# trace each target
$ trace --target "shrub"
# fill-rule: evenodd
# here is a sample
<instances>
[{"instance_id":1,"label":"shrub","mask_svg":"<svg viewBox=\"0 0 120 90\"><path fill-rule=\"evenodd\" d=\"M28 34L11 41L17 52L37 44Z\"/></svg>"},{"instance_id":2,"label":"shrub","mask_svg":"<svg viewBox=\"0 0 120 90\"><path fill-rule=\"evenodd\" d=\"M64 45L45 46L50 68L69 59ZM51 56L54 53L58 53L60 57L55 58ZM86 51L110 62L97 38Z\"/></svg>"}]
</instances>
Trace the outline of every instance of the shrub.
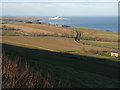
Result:
<instances>
[{"instance_id":1,"label":"shrub","mask_svg":"<svg viewBox=\"0 0 120 90\"><path fill-rule=\"evenodd\" d=\"M8 27L5 25L3 25L2 28L2 30L19 30L21 29L11 28L13 27Z\"/></svg>"}]
</instances>

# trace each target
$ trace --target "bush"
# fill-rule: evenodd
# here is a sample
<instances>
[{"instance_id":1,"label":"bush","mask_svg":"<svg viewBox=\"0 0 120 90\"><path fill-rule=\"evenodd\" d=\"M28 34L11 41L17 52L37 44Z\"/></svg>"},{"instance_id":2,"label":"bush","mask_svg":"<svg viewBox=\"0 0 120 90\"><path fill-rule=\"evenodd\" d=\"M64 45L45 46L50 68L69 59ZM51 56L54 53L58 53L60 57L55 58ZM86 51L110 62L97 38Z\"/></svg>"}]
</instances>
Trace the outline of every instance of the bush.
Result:
<instances>
[{"instance_id":1,"label":"bush","mask_svg":"<svg viewBox=\"0 0 120 90\"><path fill-rule=\"evenodd\" d=\"M34 23L32 21L28 21L25 23Z\"/></svg>"},{"instance_id":2,"label":"bush","mask_svg":"<svg viewBox=\"0 0 120 90\"><path fill-rule=\"evenodd\" d=\"M19 30L21 29L11 28L13 27L8 27L4 25L2 26L2 30Z\"/></svg>"},{"instance_id":3,"label":"bush","mask_svg":"<svg viewBox=\"0 0 120 90\"><path fill-rule=\"evenodd\" d=\"M101 55L110 56L112 54L108 51L102 51Z\"/></svg>"},{"instance_id":4,"label":"bush","mask_svg":"<svg viewBox=\"0 0 120 90\"><path fill-rule=\"evenodd\" d=\"M89 53L101 55L108 56L112 55L111 54L109 51L105 51L105 50L102 51L91 49L90 48Z\"/></svg>"}]
</instances>

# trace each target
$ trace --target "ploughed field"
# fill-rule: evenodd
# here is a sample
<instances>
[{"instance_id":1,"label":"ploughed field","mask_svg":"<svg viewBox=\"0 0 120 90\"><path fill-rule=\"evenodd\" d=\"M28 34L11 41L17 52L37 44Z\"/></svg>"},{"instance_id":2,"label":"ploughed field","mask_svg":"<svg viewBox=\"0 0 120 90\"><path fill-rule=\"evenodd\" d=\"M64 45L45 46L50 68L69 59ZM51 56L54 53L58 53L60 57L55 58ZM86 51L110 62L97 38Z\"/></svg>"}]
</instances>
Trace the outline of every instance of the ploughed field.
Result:
<instances>
[{"instance_id":1,"label":"ploughed field","mask_svg":"<svg viewBox=\"0 0 120 90\"><path fill-rule=\"evenodd\" d=\"M32 46L38 48L36 47L40 48L39 47L48 49L57 50L88 50L92 49L99 50L112 50L112 49L101 47L87 45L81 44L83 43L78 43L73 39L69 38L57 37L37 37L21 36L3 36L3 42L14 44L23 45Z\"/></svg>"}]
</instances>

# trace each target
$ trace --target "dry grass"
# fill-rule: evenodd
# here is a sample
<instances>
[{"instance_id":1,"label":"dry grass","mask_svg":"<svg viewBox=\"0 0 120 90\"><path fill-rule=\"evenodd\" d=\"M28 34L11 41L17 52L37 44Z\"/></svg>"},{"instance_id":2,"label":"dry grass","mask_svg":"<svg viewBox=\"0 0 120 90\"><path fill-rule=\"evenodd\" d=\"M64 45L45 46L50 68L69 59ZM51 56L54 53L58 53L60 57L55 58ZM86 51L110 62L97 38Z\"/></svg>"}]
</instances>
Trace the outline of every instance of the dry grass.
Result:
<instances>
[{"instance_id":1,"label":"dry grass","mask_svg":"<svg viewBox=\"0 0 120 90\"><path fill-rule=\"evenodd\" d=\"M13 43L14 45L18 44L16 45L20 45L20 42L23 47L25 43L27 46L27 47L32 46L37 47L35 48L40 47L41 47L54 50L88 50L92 49L97 50L106 50L110 51L114 49L112 49L101 47L87 45L83 45L85 44L75 42L74 39L69 38L55 37L30 37L20 36L22 37L18 36L3 36L3 42L6 43L8 42L9 44L9 41Z\"/></svg>"},{"instance_id":2,"label":"dry grass","mask_svg":"<svg viewBox=\"0 0 120 90\"><path fill-rule=\"evenodd\" d=\"M20 59L19 57L15 57L15 58L11 60L8 56L4 54L2 59L2 63L3 67L2 69L3 75L2 88L54 88L69 87L68 84L66 84L64 80L60 79L62 80L55 80L52 76L51 74L47 73L44 75L42 74L44 73L33 71L30 70L28 65L26 63L25 66L20 67L21 65Z\"/></svg>"},{"instance_id":3,"label":"dry grass","mask_svg":"<svg viewBox=\"0 0 120 90\"><path fill-rule=\"evenodd\" d=\"M82 35L82 39L87 40L102 41L113 42L117 42L118 40L118 36L117 32L112 32L99 30L95 29L83 28L75 27L61 28L53 25L41 24L33 24L17 23L11 23L7 24L4 24L5 26L17 29L20 29L20 32L25 33L27 35L36 36L40 36L44 35L45 37L45 35L52 36L59 36L70 37L72 38L76 36L76 30L81 32L83 33Z\"/></svg>"},{"instance_id":4,"label":"dry grass","mask_svg":"<svg viewBox=\"0 0 120 90\"><path fill-rule=\"evenodd\" d=\"M74 37L75 35L75 34L74 30L72 30L56 27L51 25L41 24L17 24L13 23L15 24L3 24L6 25L8 27L17 28L15 29L20 29L22 32L30 34L39 35L51 35L66 36L67 36L71 37L69 36Z\"/></svg>"}]
</instances>

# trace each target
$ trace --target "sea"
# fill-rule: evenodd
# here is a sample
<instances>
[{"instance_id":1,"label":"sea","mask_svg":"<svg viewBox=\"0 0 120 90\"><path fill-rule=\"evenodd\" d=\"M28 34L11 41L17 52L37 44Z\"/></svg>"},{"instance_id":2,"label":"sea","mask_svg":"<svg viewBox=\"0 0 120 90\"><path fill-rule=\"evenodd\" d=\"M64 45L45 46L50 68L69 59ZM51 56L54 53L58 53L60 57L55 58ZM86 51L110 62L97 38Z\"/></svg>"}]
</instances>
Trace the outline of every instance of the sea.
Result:
<instances>
[{"instance_id":1,"label":"sea","mask_svg":"<svg viewBox=\"0 0 120 90\"><path fill-rule=\"evenodd\" d=\"M88 16L90 17L86 16L79 16L81 17L75 16L70 16L66 17L68 16L64 17L66 16L61 16L61 18L67 18L64 20L41 20L40 22L48 23L53 24L66 25L74 27L88 28L95 29L104 30L108 30L114 32L118 32L118 17L116 16Z\"/></svg>"}]
</instances>

